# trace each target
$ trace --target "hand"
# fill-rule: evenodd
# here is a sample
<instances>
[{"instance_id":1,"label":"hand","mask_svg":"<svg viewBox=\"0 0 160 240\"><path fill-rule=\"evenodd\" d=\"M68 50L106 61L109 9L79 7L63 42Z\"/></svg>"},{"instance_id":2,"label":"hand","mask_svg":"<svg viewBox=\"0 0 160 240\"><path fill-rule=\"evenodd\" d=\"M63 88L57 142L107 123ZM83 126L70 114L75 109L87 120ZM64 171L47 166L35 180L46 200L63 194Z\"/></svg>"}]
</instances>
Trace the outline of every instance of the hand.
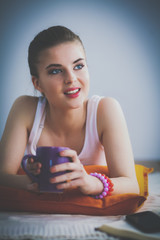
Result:
<instances>
[{"instance_id":1,"label":"hand","mask_svg":"<svg viewBox=\"0 0 160 240\"><path fill-rule=\"evenodd\" d=\"M54 173L62 171L71 171L69 172L64 174L50 179L51 184L52 183L60 183L57 185L57 189L66 189L78 187L82 193L87 194L96 194L102 192L103 188L103 184L97 179L96 178L89 175L85 170L83 166L78 158L76 151L69 149L68 151L68 149L61 152L60 151L60 156L70 157L72 160L72 162L63 163L63 164L56 165L50 168L50 173Z\"/></svg>"},{"instance_id":2,"label":"hand","mask_svg":"<svg viewBox=\"0 0 160 240\"><path fill-rule=\"evenodd\" d=\"M27 162L27 167L28 171L30 171L33 175L37 175L40 174L41 168L42 167L41 163L37 162L36 161L35 163L33 158L29 158Z\"/></svg>"},{"instance_id":3,"label":"hand","mask_svg":"<svg viewBox=\"0 0 160 240\"><path fill-rule=\"evenodd\" d=\"M27 162L27 169L30 173L34 175L38 175L40 173L42 165L40 164L42 163L36 162L35 163L33 158L29 158ZM34 192L38 193L36 192L39 192L38 188L38 184L35 182L31 182L31 178L30 180L26 187L28 191Z\"/></svg>"},{"instance_id":4,"label":"hand","mask_svg":"<svg viewBox=\"0 0 160 240\"><path fill-rule=\"evenodd\" d=\"M33 192L39 192L38 188L38 184L36 183L29 183L27 186L27 190Z\"/></svg>"}]
</instances>

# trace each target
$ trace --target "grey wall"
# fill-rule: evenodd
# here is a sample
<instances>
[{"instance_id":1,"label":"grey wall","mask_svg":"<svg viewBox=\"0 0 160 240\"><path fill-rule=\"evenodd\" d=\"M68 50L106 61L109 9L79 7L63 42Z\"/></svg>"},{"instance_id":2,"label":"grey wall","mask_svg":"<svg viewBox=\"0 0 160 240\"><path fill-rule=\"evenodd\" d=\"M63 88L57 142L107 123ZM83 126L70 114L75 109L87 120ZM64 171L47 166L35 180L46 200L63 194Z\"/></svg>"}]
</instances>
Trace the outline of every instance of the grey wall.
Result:
<instances>
[{"instance_id":1,"label":"grey wall","mask_svg":"<svg viewBox=\"0 0 160 240\"><path fill-rule=\"evenodd\" d=\"M11 0L0 0L0 74L0 137L3 131L9 110L13 102L18 96L26 94L34 94L33 87L30 78L27 62L27 49L30 42L37 33L45 28L55 25L65 25L80 35L84 43L87 52L91 83L90 96L95 94L115 97L120 102L126 117L134 153L136 159L152 159L156 160L160 159L160 126L159 122L160 114L160 83L159 79L160 73L160 49L159 45L160 41L160 0L154 0L79 0Z\"/></svg>"}]
</instances>

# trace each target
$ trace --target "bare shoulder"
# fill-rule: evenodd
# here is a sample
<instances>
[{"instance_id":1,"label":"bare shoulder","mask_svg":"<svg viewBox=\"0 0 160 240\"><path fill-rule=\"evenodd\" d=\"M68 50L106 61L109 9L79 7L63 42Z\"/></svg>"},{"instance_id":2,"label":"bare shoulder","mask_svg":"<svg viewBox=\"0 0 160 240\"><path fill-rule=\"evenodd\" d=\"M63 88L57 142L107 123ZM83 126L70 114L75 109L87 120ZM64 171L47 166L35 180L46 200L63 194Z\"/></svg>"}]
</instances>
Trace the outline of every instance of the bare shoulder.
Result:
<instances>
[{"instance_id":1,"label":"bare shoulder","mask_svg":"<svg viewBox=\"0 0 160 240\"><path fill-rule=\"evenodd\" d=\"M23 120L24 124L25 122L26 127L28 127L32 124L34 117L38 101L38 97L26 96L21 96L17 98L13 104L13 105L10 112L9 117L10 118L16 118L18 120Z\"/></svg>"},{"instance_id":2,"label":"bare shoulder","mask_svg":"<svg viewBox=\"0 0 160 240\"><path fill-rule=\"evenodd\" d=\"M106 115L111 116L113 114L117 113L121 113L122 111L121 107L118 101L114 98L108 97L104 97L106 98L102 98L100 101L98 108L98 113L101 117L101 115L105 116L103 115L108 116Z\"/></svg>"},{"instance_id":3,"label":"bare shoulder","mask_svg":"<svg viewBox=\"0 0 160 240\"><path fill-rule=\"evenodd\" d=\"M33 108L37 105L38 99L38 97L34 97L25 95L18 97L15 101L13 105L14 106L18 108L25 107L30 108L34 107Z\"/></svg>"},{"instance_id":4,"label":"bare shoulder","mask_svg":"<svg viewBox=\"0 0 160 240\"><path fill-rule=\"evenodd\" d=\"M120 122L124 124L125 122L124 115L121 107L119 102L114 98L108 97L104 98L102 98L99 104L98 108L97 117L97 122L99 135L100 137L103 133L105 129L106 130L108 131L114 128L119 125Z\"/></svg>"}]
</instances>

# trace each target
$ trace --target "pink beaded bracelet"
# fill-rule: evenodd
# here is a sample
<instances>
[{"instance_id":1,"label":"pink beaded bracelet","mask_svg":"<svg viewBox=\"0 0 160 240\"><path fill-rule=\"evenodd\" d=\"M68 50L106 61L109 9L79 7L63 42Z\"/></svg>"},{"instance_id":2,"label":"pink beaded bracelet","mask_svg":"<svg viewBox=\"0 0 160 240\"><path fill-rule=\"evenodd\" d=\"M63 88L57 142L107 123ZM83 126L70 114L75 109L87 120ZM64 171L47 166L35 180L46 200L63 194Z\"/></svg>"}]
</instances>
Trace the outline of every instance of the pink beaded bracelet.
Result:
<instances>
[{"instance_id":1,"label":"pink beaded bracelet","mask_svg":"<svg viewBox=\"0 0 160 240\"><path fill-rule=\"evenodd\" d=\"M111 180L106 176L104 174L98 173L94 172L96 173L90 173L90 175L96 177L103 183L103 188L104 186L102 193L98 195L94 195L96 196L93 195L91 196L97 199L101 199L108 195L111 195L111 193L113 190L113 184Z\"/></svg>"}]
</instances>

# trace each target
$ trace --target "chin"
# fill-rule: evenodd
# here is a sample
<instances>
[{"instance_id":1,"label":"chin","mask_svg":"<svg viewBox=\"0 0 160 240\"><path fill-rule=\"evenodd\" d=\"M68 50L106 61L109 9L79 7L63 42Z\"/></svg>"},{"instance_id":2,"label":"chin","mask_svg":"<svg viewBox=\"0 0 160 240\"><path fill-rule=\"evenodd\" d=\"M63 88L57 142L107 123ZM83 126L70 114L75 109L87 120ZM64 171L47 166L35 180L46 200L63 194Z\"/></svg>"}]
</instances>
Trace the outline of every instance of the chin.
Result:
<instances>
[{"instance_id":1,"label":"chin","mask_svg":"<svg viewBox=\"0 0 160 240\"><path fill-rule=\"evenodd\" d=\"M70 107L73 109L78 109L83 107L85 102L87 101L87 98L86 98L82 97L84 98L79 98L75 99L71 102Z\"/></svg>"}]
</instances>

